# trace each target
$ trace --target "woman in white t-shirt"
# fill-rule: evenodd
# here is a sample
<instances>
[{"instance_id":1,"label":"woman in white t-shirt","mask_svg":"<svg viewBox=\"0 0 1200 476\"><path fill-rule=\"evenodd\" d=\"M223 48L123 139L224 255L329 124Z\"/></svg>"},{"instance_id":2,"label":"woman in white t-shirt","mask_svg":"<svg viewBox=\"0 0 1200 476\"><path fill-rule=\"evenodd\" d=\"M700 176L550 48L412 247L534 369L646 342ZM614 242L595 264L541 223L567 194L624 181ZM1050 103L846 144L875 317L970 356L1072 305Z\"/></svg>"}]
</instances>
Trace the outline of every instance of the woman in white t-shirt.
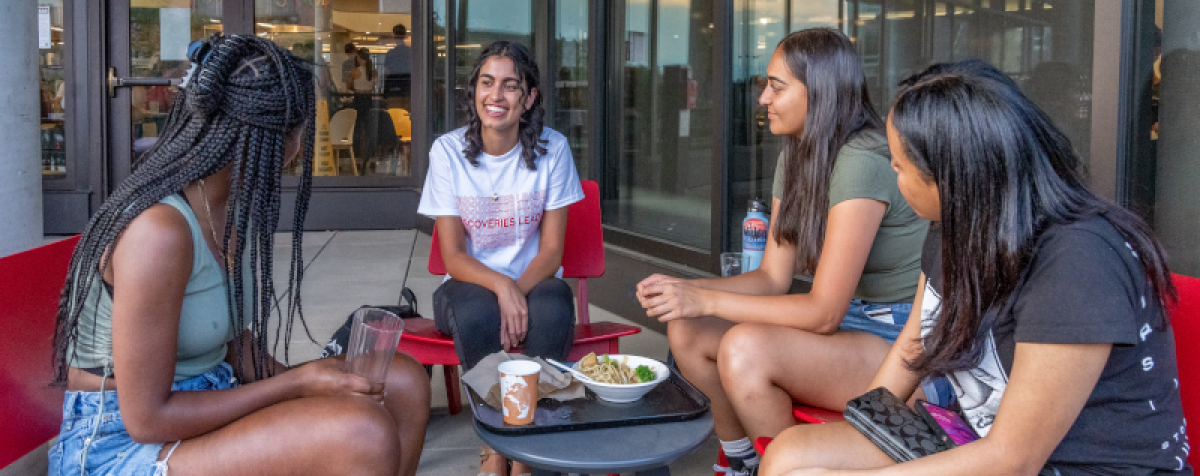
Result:
<instances>
[{"instance_id":1,"label":"woman in white t-shirt","mask_svg":"<svg viewBox=\"0 0 1200 476\"><path fill-rule=\"evenodd\" d=\"M429 167L418 212L436 219L441 251L449 276L434 294L434 317L439 331L454 336L456 351L465 369L470 369L488 354L521 346L526 355L565 360L571 344L575 319L572 291L560 278L568 205L584 197L565 136L541 125L544 114L538 89L539 70L528 48L519 44L500 41L491 44L477 59L467 90L466 125L438 138L431 149ZM481 454L481 475L505 475L505 459L485 447ZM513 474L529 473L529 468L514 462Z\"/></svg>"}]
</instances>

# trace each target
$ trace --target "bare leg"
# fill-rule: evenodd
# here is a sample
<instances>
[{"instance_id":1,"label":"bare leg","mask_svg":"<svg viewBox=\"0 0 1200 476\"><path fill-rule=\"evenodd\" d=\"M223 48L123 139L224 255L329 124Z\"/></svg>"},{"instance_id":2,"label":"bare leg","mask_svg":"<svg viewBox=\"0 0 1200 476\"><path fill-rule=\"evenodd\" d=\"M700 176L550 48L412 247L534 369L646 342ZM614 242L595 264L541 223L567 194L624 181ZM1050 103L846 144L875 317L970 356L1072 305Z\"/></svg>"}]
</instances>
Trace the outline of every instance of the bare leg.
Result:
<instances>
[{"instance_id":1,"label":"bare leg","mask_svg":"<svg viewBox=\"0 0 1200 476\"><path fill-rule=\"evenodd\" d=\"M430 406L430 390L429 380L423 366L407 354L397 353L389 370L385 385L384 405L396 424L400 443L401 464L399 474L403 476L415 475L423 447Z\"/></svg>"},{"instance_id":2,"label":"bare leg","mask_svg":"<svg viewBox=\"0 0 1200 476\"><path fill-rule=\"evenodd\" d=\"M723 386L745 431L754 438L766 436L773 437L794 424L791 409L793 400L828 409L843 410L848 400L864 393L890 348L890 344L880 337L866 333L838 331L831 335L822 335L787 327L762 324L741 324L728 331L721 342L718 362Z\"/></svg>"},{"instance_id":3,"label":"bare leg","mask_svg":"<svg viewBox=\"0 0 1200 476\"><path fill-rule=\"evenodd\" d=\"M168 461L171 476L223 474L288 475L295 474L326 474L394 476L399 469L401 456L397 427L383 406L373 399L364 397L317 397L295 399L259 410L215 431L182 442Z\"/></svg>"},{"instance_id":4,"label":"bare leg","mask_svg":"<svg viewBox=\"0 0 1200 476\"><path fill-rule=\"evenodd\" d=\"M513 461L512 474L509 476L517 476L522 474L531 473L533 472L533 468L516 461Z\"/></svg>"},{"instance_id":5,"label":"bare leg","mask_svg":"<svg viewBox=\"0 0 1200 476\"><path fill-rule=\"evenodd\" d=\"M725 441L733 441L746 437L745 431L739 422L737 416L722 384L717 365L719 348L722 336L733 327L734 323L715 317L702 317L694 319L676 320L668 322L668 337L671 351L683 376L709 398L714 421L714 431L719 439Z\"/></svg>"},{"instance_id":6,"label":"bare leg","mask_svg":"<svg viewBox=\"0 0 1200 476\"><path fill-rule=\"evenodd\" d=\"M480 473L494 473L503 476L507 476L508 472L507 461L505 457L489 447L485 445L481 449L482 453L481 458Z\"/></svg>"},{"instance_id":7,"label":"bare leg","mask_svg":"<svg viewBox=\"0 0 1200 476\"><path fill-rule=\"evenodd\" d=\"M430 401L430 390L424 368L407 354L396 354L386 377L383 406L373 399L358 397L334 397L300 398L262 409L213 432L182 442L168 462L172 476L195 474L218 474L223 471L239 474L288 474L415 475L423 445ZM173 444L167 444L159 455L161 460ZM333 358L344 361L344 355Z\"/></svg>"},{"instance_id":8,"label":"bare leg","mask_svg":"<svg viewBox=\"0 0 1200 476\"><path fill-rule=\"evenodd\" d=\"M768 447L758 473L762 476L778 476L792 470L806 468L851 469L876 469L896 464L872 443L847 423L820 424L798 425L782 432Z\"/></svg>"}]
</instances>

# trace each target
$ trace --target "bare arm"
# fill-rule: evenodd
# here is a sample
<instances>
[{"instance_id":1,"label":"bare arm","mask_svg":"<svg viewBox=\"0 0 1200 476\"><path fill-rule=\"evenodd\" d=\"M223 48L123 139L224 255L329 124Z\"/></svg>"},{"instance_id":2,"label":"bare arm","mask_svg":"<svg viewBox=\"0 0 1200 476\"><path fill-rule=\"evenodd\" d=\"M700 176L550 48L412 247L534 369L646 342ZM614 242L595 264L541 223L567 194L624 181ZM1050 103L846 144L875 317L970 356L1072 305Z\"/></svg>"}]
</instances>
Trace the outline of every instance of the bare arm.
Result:
<instances>
[{"instance_id":1,"label":"bare arm","mask_svg":"<svg viewBox=\"0 0 1200 476\"><path fill-rule=\"evenodd\" d=\"M540 228L540 240L538 253L520 277L515 281L506 275L488 267L466 252L465 231L460 216L441 216L436 219L439 235L439 246L448 272L454 279L483 286L496 294L501 310L501 346L506 350L522 341L527 330L528 313L525 296L534 286L555 273L561 264L566 223L567 207L545 211Z\"/></svg>"},{"instance_id":2,"label":"bare arm","mask_svg":"<svg viewBox=\"0 0 1200 476\"><path fill-rule=\"evenodd\" d=\"M919 283L910 314L903 328L874 378L865 391L883 386L904 401L908 401L916 390L920 381L916 374L907 368L907 363L916 359L923 351L923 346L920 340L921 322L921 309L926 282L925 274L921 273Z\"/></svg>"},{"instance_id":3,"label":"bare arm","mask_svg":"<svg viewBox=\"0 0 1200 476\"><path fill-rule=\"evenodd\" d=\"M540 227L540 238L538 252L523 273L516 281L517 285L524 294L528 294L538 283L556 274L561 266L565 241L568 207L563 207L557 209L544 211Z\"/></svg>"},{"instance_id":4,"label":"bare arm","mask_svg":"<svg viewBox=\"0 0 1200 476\"><path fill-rule=\"evenodd\" d=\"M887 206L881 202L869 199L853 199L838 204L830 210L819 264L815 273L812 292L805 294L785 295L794 271L795 252L778 252L786 247L775 246L773 230L768 238L769 258L765 253L762 271L724 280L711 280L693 285L691 281L663 278L653 281L653 276L639 285L639 293L648 315L662 321L711 315L735 322L750 322L784 325L822 333L832 333L837 329L853 295ZM773 202L778 209L779 200Z\"/></svg>"},{"instance_id":5,"label":"bare arm","mask_svg":"<svg viewBox=\"0 0 1200 476\"><path fill-rule=\"evenodd\" d=\"M255 411L282 401L308 395L345 394L365 394L370 385L361 377L341 372L334 362L308 365L277 377L227 390L196 392L174 392L170 391L175 371L180 312L193 258L191 235L184 217L168 205L155 205L134 220L115 244L111 263L115 291L113 309L113 358L120 390L118 394L125 422L131 437L140 442L163 442L191 438L211 431Z\"/></svg>"},{"instance_id":6,"label":"bare arm","mask_svg":"<svg viewBox=\"0 0 1200 476\"><path fill-rule=\"evenodd\" d=\"M1112 344L1096 344L1082 345L1017 343L1014 357L1012 374L991 430L986 437L966 445L898 465L867 471L796 470L788 475L827 474L934 475L968 474L977 475L1036 475L1075 421L1104 369Z\"/></svg>"}]
</instances>

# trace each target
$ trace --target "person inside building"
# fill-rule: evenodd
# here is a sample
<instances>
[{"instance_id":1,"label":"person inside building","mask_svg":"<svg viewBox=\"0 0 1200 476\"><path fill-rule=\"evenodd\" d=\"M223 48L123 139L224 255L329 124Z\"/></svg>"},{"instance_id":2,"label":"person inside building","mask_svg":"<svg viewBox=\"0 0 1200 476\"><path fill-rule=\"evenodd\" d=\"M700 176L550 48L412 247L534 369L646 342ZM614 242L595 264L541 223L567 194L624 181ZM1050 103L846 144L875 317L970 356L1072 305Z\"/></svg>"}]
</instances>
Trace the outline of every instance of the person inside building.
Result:
<instances>
[{"instance_id":1,"label":"person inside building","mask_svg":"<svg viewBox=\"0 0 1200 476\"><path fill-rule=\"evenodd\" d=\"M343 371L341 358L317 360L292 367L271 357L274 351L286 352L300 313L302 228L292 232L289 272L273 274L275 234L280 215L281 174L292 162L299 161L302 172L291 220L303 224L311 191L314 126L313 78L302 62L271 41L251 35L216 36L193 44L189 56L197 66L174 103L162 137L133 172L100 207L82 235L72 259L57 318L54 361L56 382L66 386L61 433L49 453L51 475L150 475L187 474L415 474L424 439L431 391L423 367L406 355L396 355L381 393L362 377ZM287 285L277 290L273 276Z\"/></svg>"},{"instance_id":2,"label":"person inside building","mask_svg":"<svg viewBox=\"0 0 1200 476\"><path fill-rule=\"evenodd\" d=\"M362 94L364 95L374 93L378 77L377 71L370 57L369 51L365 48L361 48L356 51L353 58L355 62L353 69L350 73L346 82L346 90L357 95Z\"/></svg>"},{"instance_id":3,"label":"person inside building","mask_svg":"<svg viewBox=\"0 0 1200 476\"><path fill-rule=\"evenodd\" d=\"M348 42L343 46L344 59L341 65L341 80L340 87L346 87L348 92L351 92L346 85L349 84L350 76L356 68L357 62L358 49L352 42Z\"/></svg>"},{"instance_id":4,"label":"person inside building","mask_svg":"<svg viewBox=\"0 0 1200 476\"><path fill-rule=\"evenodd\" d=\"M686 280L655 274L637 284L637 296L648 315L667 323L671 352L684 376L710 398L715 432L731 465L718 469L730 475L750 474L760 460L748 437L772 436L792 425L792 400L839 411L869 383L909 315L919 269L920 252L928 224L914 213L900 194L891 168L881 119L870 104L861 62L851 41L837 30L821 28L793 32L780 42L767 66L768 83L758 101L767 109L771 133L786 137L786 146L777 165L766 248L759 268L731 278ZM796 273L811 275L811 292L789 294Z\"/></svg>"},{"instance_id":5,"label":"person inside building","mask_svg":"<svg viewBox=\"0 0 1200 476\"><path fill-rule=\"evenodd\" d=\"M384 96L397 98L400 106L405 109L409 108L411 92L411 49L408 29L402 24L396 24L392 30L395 37L395 46L385 54L384 63Z\"/></svg>"},{"instance_id":6,"label":"person inside building","mask_svg":"<svg viewBox=\"0 0 1200 476\"><path fill-rule=\"evenodd\" d=\"M539 68L527 46L498 40L486 48L476 60L467 89L466 125L437 138L429 154L429 168L417 213L434 218L447 277L433 295L435 322L439 331L453 336L457 355L466 371L488 355L520 345L526 355L565 360L572 342L575 319L572 290L560 277L568 206L584 197L566 137L543 125L544 111L539 86ZM485 446L481 452L481 476L506 475L506 459ZM532 469L514 461L510 474L523 476Z\"/></svg>"},{"instance_id":7,"label":"person inside building","mask_svg":"<svg viewBox=\"0 0 1200 476\"><path fill-rule=\"evenodd\" d=\"M920 320L910 320L873 381L862 389L885 387L902 398L912 394L923 375L949 375L966 421L982 439L898 465L849 424L801 425L785 431L769 445L760 474L774 476L840 473L950 475L968 474L1121 475L1193 474L1187 462L1189 446L1178 386L1174 338L1164 309L1175 297L1162 248L1140 217L1098 196L1085 185L1083 164L1065 135L1000 71L980 61L936 65L903 83L886 127L900 190L918 215L939 222L928 233L922 258Z\"/></svg>"}]
</instances>

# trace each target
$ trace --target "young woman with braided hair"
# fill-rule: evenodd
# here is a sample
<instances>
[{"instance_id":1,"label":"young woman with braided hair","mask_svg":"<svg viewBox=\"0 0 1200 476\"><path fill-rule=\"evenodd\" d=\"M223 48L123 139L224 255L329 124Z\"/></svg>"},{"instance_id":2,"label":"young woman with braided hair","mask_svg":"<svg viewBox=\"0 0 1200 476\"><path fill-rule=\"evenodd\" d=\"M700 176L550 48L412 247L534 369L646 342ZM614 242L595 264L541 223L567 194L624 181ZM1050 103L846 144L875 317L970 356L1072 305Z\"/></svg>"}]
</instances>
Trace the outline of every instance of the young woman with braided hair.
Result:
<instances>
[{"instance_id":1,"label":"young woman with braided hair","mask_svg":"<svg viewBox=\"0 0 1200 476\"><path fill-rule=\"evenodd\" d=\"M217 36L195 44L189 55L195 67L174 105L162 137L92 218L73 256L58 315L54 357L57 382L67 387L61 436L50 451L50 474L161 475L207 474L414 474L423 442L430 394L422 366L400 354L391 366L384 394L372 394L365 378L343 372L337 359L319 360L289 369L270 355L281 349L285 359L297 316L303 326L299 292L303 274L300 226L304 221L311 188L314 100L312 75L299 60L270 41L251 36ZM280 212L281 172L297 159L302 173L296 200L288 285L280 300L272 280L274 236Z\"/></svg>"},{"instance_id":2,"label":"young woman with braided hair","mask_svg":"<svg viewBox=\"0 0 1200 476\"><path fill-rule=\"evenodd\" d=\"M566 231L567 206L584 197L565 136L543 126L538 66L527 48L520 44L497 41L484 50L474 66L464 105L467 125L437 138L430 152L429 169L418 212L435 218L448 277L434 294L434 317L439 330L454 337L456 351L465 369L472 368L487 355L522 344L526 355L564 360L571 346L575 319L572 290L561 278L561 263ZM505 475L505 459L485 447L481 454L481 476ZM518 475L530 472L529 468L514 462L512 473Z\"/></svg>"}]
</instances>

